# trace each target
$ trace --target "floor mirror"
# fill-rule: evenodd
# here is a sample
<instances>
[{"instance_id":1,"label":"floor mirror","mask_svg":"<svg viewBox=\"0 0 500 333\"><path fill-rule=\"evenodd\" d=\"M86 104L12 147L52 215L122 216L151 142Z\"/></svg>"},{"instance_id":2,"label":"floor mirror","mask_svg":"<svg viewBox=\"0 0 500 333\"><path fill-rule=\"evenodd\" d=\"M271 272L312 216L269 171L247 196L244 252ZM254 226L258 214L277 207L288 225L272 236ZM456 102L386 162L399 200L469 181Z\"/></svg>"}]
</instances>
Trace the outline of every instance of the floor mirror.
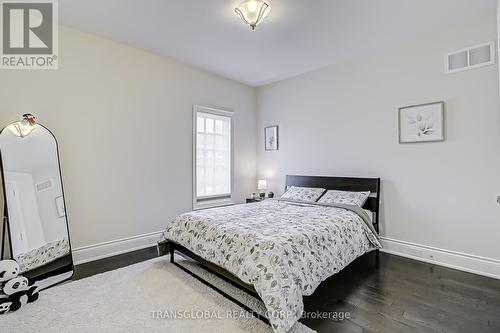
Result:
<instances>
[{"instance_id":1,"label":"floor mirror","mask_svg":"<svg viewBox=\"0 0 500 333\"><path fill-rule=\"evenodd\" d=\"M20 267L20 274L36 281L42 290L69 279L73 273L73 265L62 181L61 176L57 140L50 130L35 121L33 115L25 114L21 120L5 126L0 133L0 161L2 192L1 205L4 215L1 228L1 259L15 259Z\"/></svg>"}]
</instances>

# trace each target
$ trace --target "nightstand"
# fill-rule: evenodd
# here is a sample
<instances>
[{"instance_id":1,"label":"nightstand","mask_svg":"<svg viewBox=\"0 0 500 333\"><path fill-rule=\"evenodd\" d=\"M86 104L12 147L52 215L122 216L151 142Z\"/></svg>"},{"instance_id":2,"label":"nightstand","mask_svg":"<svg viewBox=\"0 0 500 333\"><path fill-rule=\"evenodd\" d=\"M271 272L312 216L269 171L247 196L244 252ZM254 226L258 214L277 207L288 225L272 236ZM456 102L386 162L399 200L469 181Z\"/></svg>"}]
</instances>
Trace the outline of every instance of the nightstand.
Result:
<instances>
[{"instance_id":1,"label":"nightstand","mask_svg":"<svg viewBox=\"0 0 500 333\"><path fill-rule=\"evenodd\" d=\"M263 199L257 198L251 199L253 198L247 198L246 201L246 203L251 203L260 202L264 200L265 200L265 198Z\"/></svg>"}]
</instances>

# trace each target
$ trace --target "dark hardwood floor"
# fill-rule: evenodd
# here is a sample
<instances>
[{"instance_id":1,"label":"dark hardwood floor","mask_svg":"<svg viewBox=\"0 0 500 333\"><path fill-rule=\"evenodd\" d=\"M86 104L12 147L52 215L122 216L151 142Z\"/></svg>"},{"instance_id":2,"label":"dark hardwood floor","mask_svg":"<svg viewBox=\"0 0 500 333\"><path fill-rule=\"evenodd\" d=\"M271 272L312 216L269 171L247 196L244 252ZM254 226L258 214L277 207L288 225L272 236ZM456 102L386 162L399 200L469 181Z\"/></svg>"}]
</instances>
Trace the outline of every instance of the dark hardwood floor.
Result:
<instances>
[{"instance_id":1,"label":"dark hardwood floor","mask_svg":"<svg viewBox=\"0 0 500 333\"><path fill-rule=\"evenodd\" d=\"M319 332L381 332L385 333L424 332L444 332L463 333L500 332L500 280L493 279L404 258L392 255L381 253L378 266L376 266L374 252L358 259L338 274L323 282L312 296L304 298L306 312L313 313L319 311L341 313L349 313L349 319L339 320L330 318L320 319L302 319L301 322ZM152 258L156 256L155 247L76 266L74 279L78 279Z\"/></svg>"},{"instance_id":2,"label":"dark hardwood floor","mask_svg":"<svg viewBox=\"0 0 500 333\"><path fill-rule=\"evenodd\" d=\"M74 272L72 280L76 280L80 279L104 272L116 269L134 264L143 261L154 258L158 256L157 249L156 246L115 256L83 264L77 265L74 268Z\"/></svg>"},{"instance_id":3,"label":"dark hardwood floor","mask_svg":"<svg viewBox=\"0 0 500 333\"><path fill-rule=\"evenodd\" d=\"M312 296L304 299L306 311L320 310L325 311L350 312L350 319L341 321L327 320L302 320L303 323L319 332L435 332L471 333L490 332L500 332L500 280L480 276L388 254L380 253L379 267L374 266L375 259L373 254L364 255L338 274L323 282Z\"/></svg>"}]
</instances>

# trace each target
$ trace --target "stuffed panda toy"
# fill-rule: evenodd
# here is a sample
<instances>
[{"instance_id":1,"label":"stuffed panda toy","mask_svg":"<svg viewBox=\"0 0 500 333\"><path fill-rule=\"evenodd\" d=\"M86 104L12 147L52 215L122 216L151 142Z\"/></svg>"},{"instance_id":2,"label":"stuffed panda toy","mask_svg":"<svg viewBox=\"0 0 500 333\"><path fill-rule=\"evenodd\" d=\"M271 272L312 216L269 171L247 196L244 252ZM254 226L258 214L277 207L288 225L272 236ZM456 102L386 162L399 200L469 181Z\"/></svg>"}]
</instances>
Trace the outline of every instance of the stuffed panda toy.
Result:
<instances>
[{"instance_id":1,"label":"stuffed panda toy","mask_svg":"<svg viewBox=\"0 0 500 333\"><path fill-rule=\"evenodd\" d=\"M37 300L39 295L39 288L36 284L24 277L18 275L19 271L19 265L13 260L4 260L0 262L0 290L4 294L0 293L0 314L3 314L9 311L15 311L25 304L33 302Z\"/></svg>"},{"instance_id":2,"label":"stuffed panda toy","mask_svg":"<svg viewBox=\"0 0 500 333\"><path fill-rule=\"evenodd\" d=\"M12 302L9 298L4 296L0 296L0 315L9 312L12 304Z\"/></svg>"},{"instance_id":3,"label":"stuffed panda toy","mask_svg":"<svg viewBox=\"0 0 500 333\"><path fill-rule=\"evenodd\" d=\"M30 285L29 281L26 277L18 276L6 282L3 288L3 292L12 302L10 309L12 311L16 311L22 306L28 303L31 303L37 300L39 295L38 292L38 287L34 285Z\"/></svg>"},{"instance_id":4,"label":"stuffed panda toy","mask_svg":"<svg viewBox=\"0 0 500 333\"><path fill-rule=\"evenodd\" d=\"M4 260L0 261L0 286L7 281L14 278L18 276L20 267L16 261L8 259L9 260Z\"/></svg>"}]
</instances>

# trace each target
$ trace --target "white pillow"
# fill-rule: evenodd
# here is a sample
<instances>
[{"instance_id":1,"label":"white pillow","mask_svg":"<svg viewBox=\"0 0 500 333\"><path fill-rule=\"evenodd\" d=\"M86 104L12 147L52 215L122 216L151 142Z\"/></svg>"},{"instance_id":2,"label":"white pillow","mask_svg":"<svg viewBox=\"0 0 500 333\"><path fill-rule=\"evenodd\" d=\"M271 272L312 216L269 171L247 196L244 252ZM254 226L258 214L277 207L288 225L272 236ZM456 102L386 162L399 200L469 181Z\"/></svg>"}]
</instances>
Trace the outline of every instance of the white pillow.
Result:
<instances>
[{"instance_id":1,"label":"white pillow","mask_svg":"<svg viewBox=\"0 0 500 333\"><path fill-rule=\"evenodd\" d=\"M370 191L362 192L353 192L345 191L329 190L324 194L318 202L320 203L333 204L344 204L355 205L361 207L365 204L370 194Z\"/></svg>"},{"instance_id":2,"label":"white pillow","mask_svg":"<svg viewBox=\"0 0 500 333\"><path fill-rule=\"evenodd\" d=\"M316 202L326 190L321 188L314 188L302 187L292 186L280 197L283 199L287 199L303 201L309 201Z\"/></svg>"}]
</instances>

